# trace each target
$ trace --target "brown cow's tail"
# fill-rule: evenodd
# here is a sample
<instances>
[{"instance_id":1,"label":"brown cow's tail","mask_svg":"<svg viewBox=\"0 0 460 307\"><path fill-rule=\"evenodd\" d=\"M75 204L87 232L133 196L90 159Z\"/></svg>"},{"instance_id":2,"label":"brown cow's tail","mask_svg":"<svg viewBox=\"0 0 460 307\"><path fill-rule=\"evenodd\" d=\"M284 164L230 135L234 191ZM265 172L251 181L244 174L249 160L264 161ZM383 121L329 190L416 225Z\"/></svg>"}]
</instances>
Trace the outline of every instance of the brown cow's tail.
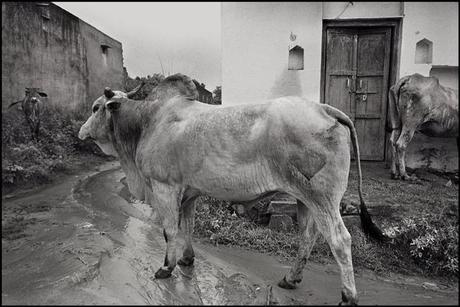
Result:
<instances>
[{"instance_id":1,"label":"brown cow's tail","mask_svg":"<svg viewBox=\"0 0 460 307\"><path fill-rule=\"evenodd\" d=\"M371 237L380 241L385 241L389 238L384 235L380 229L373 222L365 204L362 193L362 174L360 162L360 156L357 135L354 125L350 118L345 114L339 110L330 106L326 104L322 104L326 112L331 116L337 119L341 124L345 125L349 128L351 136L352 145L356 156L355 159L357 163L359 179L358 184L358 190L360 201L360 216L362 227L364 232Z\"/></svg>"},{"instance_id":2,"label":"brown cow's tail","mask_svg":"<svg viewBox=\"0 0 460 307\"><path fill-rule=\"evenodd\" d=\"M23 101L24 100L21 100L14 102L9 105L8 108L12 107L14 105Z\"/></svg>"}]
</instances>

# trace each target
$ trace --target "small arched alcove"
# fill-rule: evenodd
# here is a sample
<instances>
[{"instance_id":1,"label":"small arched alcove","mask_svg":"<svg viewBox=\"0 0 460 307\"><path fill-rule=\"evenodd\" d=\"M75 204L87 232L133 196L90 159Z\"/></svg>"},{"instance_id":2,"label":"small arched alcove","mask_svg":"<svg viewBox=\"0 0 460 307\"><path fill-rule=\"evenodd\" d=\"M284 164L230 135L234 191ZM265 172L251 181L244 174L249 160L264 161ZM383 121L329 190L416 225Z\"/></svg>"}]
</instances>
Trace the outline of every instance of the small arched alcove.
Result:
<instances>
[{"instance_id":1,"label":"small arched alcove","mask_svg":"<svg viewBox=\"0 0 460 307\"><path fill-rule=\"evenodd\" d=\"M304 49L298 45L295 46L289 50L288 69L289 70L303 70L304 68Z\"/></svg>"},{"instance_id":2,"label":"small arched alcove","mask_svg":"<svg viewBox=\"0 0 460 307\"><path fill-rule=\"evenodd\" d=\"M415 63L418 64L431 64L432 62L432 55L433 43L429 40L425 38L417 42L416 46L415 57Z\"/></svg>"}]
</instances>

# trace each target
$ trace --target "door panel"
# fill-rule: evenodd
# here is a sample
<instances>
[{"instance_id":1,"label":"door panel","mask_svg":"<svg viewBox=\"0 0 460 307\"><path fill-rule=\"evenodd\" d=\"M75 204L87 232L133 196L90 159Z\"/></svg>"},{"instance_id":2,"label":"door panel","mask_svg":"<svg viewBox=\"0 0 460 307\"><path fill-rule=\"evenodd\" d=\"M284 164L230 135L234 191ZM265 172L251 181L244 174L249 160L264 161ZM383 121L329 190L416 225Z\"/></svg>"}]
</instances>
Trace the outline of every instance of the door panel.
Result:
<instances>
[{"instance_id":1,"label":"door panel","mask_svg":"<svg viewBox=\"0 0 460 307\"><path fill-rule=\"evenodd\" d=\"M347 88L351 83L349 76L345 75L335 75L331 74L327 83L328 89L327 88L328 95L326 96L328 99L328 103L333 106L339 109L345 113L351 118L353 118L353 114L351 108L351 97L349 92ZM346 85L348 81L348 86Z\"/></svg>"},{"instance_id":2,"label":"door panel","mask_svg":"<svg viewBox=\"0 0 460 307\"><path fill-rule=\"evenodd\" d=\"M327 103L345 112L348 116L353 117L353 113L351 108L352 104L351 102L353 98L350 94L352 84L351 79L353 75L354 58L355 46L353 34L347 33L350 31L329 31L327 38L328 47L326 57L330 60L326 62L327 67L326 82L326 99Z\"/></svg>"},{"instance_id":3,"label":"door panel","mask_svg":"<svg viewBox=\"0 0 460 307\"><path fill-rule=\"evenodd\" d=\"M327 49L327 57L329 60L327 63L328 67L335 72L345 71L349 72L353 70L354 62L353 60L354 56L354 38L353 34L349 31L344 30L338 31L331 30L328 34L328 46L331 47Z\"/></svg>"},{"instance_id":4,"label":"door panel","mask_svg":"<svg viewBox=\"0 0 460 307\"><path fill-rule=\"evenodd\" d=\"M356 118L359 118L359 114L369 114L367 113L377 114L379 118L381 115L381 97L380 93L384 92L383 90L382 77L378 76L365 76L367 77L360 76L358 80L358 84L357 93L364 93L357 96L356 109ZM367 94L367 99L363 101L362 95ZM359 83L362 83L362 89L359 88Z\"/></svg>"},{"instance_id":5,"label":"door panel","mask_svg":"<svg viewBox=\"0 0 460 307\"><path fill-rule=\"evenodd\" d=\"M365 120L363 119L355 121L355 126L357 133L360 151L360 158L363 160L379 160L375 157L380 157L383 153L380 147L381 144L379 124L380 119L370 118ZM383 161L383 155L382 158Z\"/></svg>"},{"instance_id":6,"label":"door panel","mask_svg":"<svg viewBox=\"0 0 460 307\"><path fill-rule=\"evenodd\" d=\"M387 86L389 62L390 29L385 29L378 28L357 31L357 72L356 109L355 122L357 134L361 136L363 140L360 147L362 159L367 160L383 160L385 147L385 125ZM366 118L360 115L367 114Z\"/></svg>"},{"instance_id":7,"label":"door panel","mask_svg":"<svg viewBox=\"0 0 460 307\"><path fill-rule=\"evenodd\" d=\"M385 127L386 103L388 86L391 32L390 28L356 28L332 28L327 30L325 87L325 102L343 111L354 121L359 140L361 159L366 160L383 160L385 147Z\"/></svg>"}]
</instances>

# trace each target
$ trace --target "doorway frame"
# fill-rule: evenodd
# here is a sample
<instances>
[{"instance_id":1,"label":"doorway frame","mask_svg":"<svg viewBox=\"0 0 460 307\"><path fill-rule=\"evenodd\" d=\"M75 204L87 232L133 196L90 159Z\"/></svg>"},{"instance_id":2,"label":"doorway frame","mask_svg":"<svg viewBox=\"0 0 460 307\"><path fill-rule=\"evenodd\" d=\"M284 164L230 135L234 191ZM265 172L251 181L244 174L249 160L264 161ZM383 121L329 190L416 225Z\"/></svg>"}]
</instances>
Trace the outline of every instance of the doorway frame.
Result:
<instances>
[{"instance_id":1,"label":"doorway frame","mask_svg":"<svg viewBox=\"0 0 460 307\"><path fill-rule=\"evenodd\" d=\"M388 162L390 156L389 149L389 140L390 132L388 128L388 92L390 87L398 81L399 77L401 50L402 36L402 25L403 17L392 17L390 18L364 18L344 19L340 20L334 19L323 19L322 30L321 64L320 91L320 102L325 104L325 94L326 86L325 82L326 78L326 53L327 55L326 45L327 41L326 36L327 30L331 28L338 28L365 27L370 28L385 27L389 27L391 30L390 61L389 66L389 75L388 86L385 90L386 104L385 125L384 156L384 161Z\"/></svg>"}]
</instances>

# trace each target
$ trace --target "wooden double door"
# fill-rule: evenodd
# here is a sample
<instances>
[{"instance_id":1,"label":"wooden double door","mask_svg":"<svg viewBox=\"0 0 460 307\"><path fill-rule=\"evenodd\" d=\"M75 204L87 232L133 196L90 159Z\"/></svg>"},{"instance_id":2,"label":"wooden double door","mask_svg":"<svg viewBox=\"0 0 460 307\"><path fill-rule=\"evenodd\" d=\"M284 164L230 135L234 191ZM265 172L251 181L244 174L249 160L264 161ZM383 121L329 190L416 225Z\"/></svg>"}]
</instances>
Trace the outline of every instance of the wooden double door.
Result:
<instances>
[{"instance_id":1,"label":"wooden double door","mask_svg":"<svg viewBox=\"0 0 460 307\"><path fill-rule=\"evenodd\" d=\"M382 161L385 157L385 127L390 61L391 27L332 27L325 30L326 42L324 53L325 72L324 85L324 102L333 106L346 113L354 122L358 137L361 159L366 160Z\"/></svg>"}]
</instances>

